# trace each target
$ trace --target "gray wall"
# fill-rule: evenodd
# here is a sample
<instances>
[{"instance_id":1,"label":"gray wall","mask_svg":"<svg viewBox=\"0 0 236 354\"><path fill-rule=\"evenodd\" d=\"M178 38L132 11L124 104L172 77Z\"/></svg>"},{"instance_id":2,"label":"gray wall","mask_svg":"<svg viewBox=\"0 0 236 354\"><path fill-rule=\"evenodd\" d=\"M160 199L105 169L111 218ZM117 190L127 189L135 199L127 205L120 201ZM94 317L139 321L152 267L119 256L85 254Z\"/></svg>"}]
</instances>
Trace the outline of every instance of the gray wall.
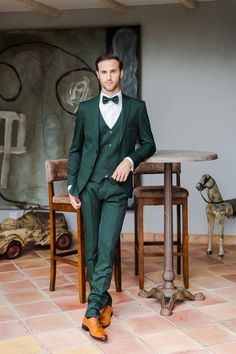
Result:
<instances>
[{"instance_id":1,"label":"gray wall","mask_svg":"<svg viewBox=\"0 0 236 354\"><path fill-rule=\"evenodd\" d=\"M198 233L207 233L207 226L204 209L204 203L195 187L202 174L209 173L215 178L225 199L236 197L235 133L236 129L236 121L234 117L236 110L236 72L235 68L236 58L236 5L235 1L220 1L200 4L198 10L190 11L179 5L131 7L127 14L114 13L108 10L72 11L66 11L58 19L50 18L36 14L27 13L9 14L0 14L0 30L47 28L66 28L86 26L140 24L142 29L142 98L146 101L154 134L159 149L196 149L216 152L219 156L219 160L208 162L186 163L182 165L182 184L190 190L189 211L189 230L191 234ZM146 231L162 231L162 211L149 207L146 212ZM123 229L126 232L133 232L133 217L132 212L128 212ZM236 221L226 220L225 234L236 234ZM156 177L147 178L145 183L157 183ZM8 216L8 212L0 211L0 220Z\"/></svg>"}]
</instances>

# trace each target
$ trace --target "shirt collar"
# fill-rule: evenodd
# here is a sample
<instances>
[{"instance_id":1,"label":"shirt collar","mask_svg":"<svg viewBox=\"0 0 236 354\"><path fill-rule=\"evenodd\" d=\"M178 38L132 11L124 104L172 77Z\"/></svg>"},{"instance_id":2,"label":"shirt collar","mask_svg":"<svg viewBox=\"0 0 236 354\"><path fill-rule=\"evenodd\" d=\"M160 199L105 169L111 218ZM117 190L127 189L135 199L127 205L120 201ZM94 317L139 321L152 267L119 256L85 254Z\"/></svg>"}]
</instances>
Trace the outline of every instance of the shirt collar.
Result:
<instances>
[{"instance_id":1,"label":"shirt collar","mask_svg":"<svg viewBox=\"0 0 236 354\"><path fill-rule=\"evenodd\" d=\"M111 96L110 96L106 94L101 91L100 96L100 104L102 102L102 98L103 96L111 98L115 96L118 96L119 98L119 102L120 102L122 98L122 94L121 90L119 91L115 94Z\"/></svg>"}]
</instances>

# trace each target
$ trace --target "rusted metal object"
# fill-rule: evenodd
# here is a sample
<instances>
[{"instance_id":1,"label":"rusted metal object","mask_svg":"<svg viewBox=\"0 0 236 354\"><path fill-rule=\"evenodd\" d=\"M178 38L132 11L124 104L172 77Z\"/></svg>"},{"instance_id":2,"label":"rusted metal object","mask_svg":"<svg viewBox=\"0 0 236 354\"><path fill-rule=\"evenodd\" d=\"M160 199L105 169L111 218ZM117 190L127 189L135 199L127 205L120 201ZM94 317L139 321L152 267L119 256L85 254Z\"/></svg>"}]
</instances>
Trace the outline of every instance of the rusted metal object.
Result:
<instances>
[{"instance_id":1,"label":"rusted metal object","mask_svg":"<svg viewBox=\"0 0 236 354\"><path fill-rule=\"evenodd\" d=\"M17 219L9 218L5 219L0 225L0 254L4 254L7 258L12 259L19 257L22 251L26 246L33 245L38 245L42 246L49 245L50 241L50 236L49 213L45 212L29 211ZM56 213L56 230L57 248L62 250L70 248L72 241L72 234L68 229L65 217L63 213Z\"/></svg>"}]
</instances>

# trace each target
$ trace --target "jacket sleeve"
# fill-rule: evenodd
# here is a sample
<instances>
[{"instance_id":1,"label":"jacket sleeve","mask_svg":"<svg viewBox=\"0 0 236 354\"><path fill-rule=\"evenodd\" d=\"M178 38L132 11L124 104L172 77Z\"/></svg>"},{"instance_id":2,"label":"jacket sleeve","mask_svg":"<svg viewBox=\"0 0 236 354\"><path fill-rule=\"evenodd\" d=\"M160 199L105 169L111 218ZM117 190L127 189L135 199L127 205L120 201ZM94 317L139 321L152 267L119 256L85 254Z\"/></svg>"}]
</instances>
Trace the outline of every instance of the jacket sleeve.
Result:
<instances>
[{"instance_id":1,"label":"jacket sleeve","mask_svg":"<svg viewBox=\"0 0 236 354\"><path fill-rule=\"evenodd\" d=\"M79 108L77 112L76 123L71 147L69 152L68 163L68 169L67 173L68 175L67 180L67 184L69 185L73 185L77 180L79 167L80 165L81 158L84 142L84 127L83 120L82 105L80 102Z\"/></svg>"},{"instance_id":2,"label":"jacket sleeve","mask_svg":"<svg viewBox=\"0 0 236 354\"><path fill-rule=\"evenodd\" d=\"M129 157L133 160L134 164L134 168L136 168L141 161L146 160L146 159L154 154L156 150L156 146L155 143L151 129L150 123L147 112L146 106L144 102L142 101L141 103L142 105L139 112L138 120L138 142L139 144L137 149L130 154L129 153Z\"/></svg>"}]
</instances>

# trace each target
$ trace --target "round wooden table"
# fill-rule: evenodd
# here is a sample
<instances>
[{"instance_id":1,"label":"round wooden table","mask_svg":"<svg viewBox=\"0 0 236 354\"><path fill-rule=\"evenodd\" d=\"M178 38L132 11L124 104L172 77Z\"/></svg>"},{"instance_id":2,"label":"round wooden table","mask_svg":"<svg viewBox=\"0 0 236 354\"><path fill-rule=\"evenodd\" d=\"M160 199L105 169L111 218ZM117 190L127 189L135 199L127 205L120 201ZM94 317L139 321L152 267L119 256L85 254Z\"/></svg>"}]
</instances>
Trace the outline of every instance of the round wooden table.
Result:
<instances>
[{"instance_id":1,"label":"round wooden table","mask_svg":"<svg viewBox=\"0 0 236 354\"><path fill-rule=\"evenodd\" d=\"M205 300L203 293L191 294L185 287L175 287L174 282L175 276L173 266L173 231L172 190L172 163L203 161L207 161L214 160L218 158L217 154L212 152L185 150L159 150L158 152L145 161L155 163L164 163L164 198L165 202L164 209L164 266L163 277L164 283L148 291L144 290L140 291L139 295L145 297L154 297L160 300L161 304L161 315L167 316L172 314L172 312L176 300L182 300L186 299L195 300Z\"/></svg>"}]
</instances>

